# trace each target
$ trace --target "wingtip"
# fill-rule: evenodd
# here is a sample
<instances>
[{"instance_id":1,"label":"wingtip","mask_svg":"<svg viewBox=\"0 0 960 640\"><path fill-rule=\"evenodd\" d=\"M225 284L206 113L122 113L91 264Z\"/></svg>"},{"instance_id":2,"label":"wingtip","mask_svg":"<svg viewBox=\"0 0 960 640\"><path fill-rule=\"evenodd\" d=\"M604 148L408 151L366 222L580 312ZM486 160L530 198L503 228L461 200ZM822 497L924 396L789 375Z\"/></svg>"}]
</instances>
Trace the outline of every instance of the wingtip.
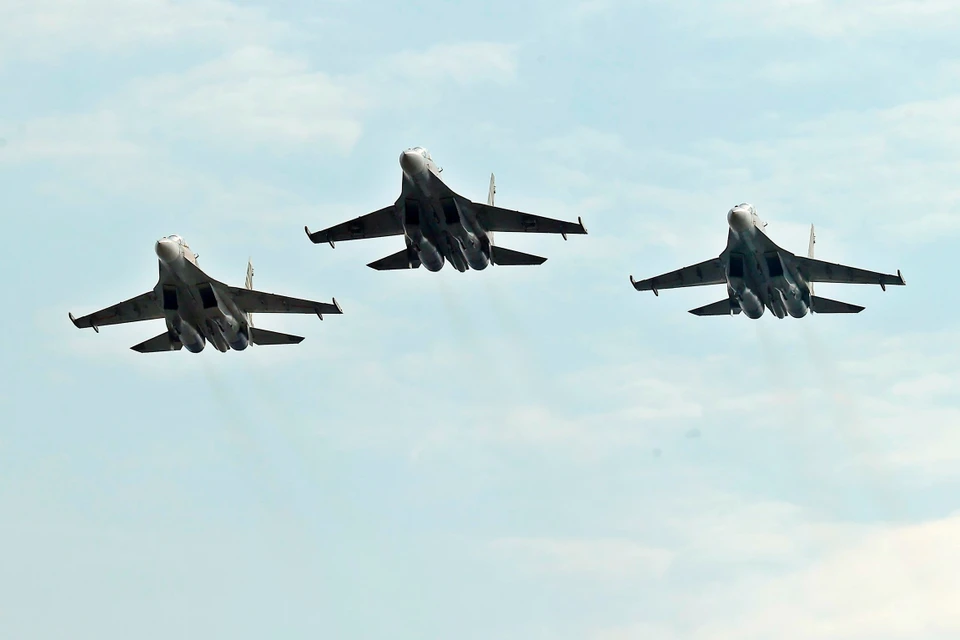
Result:
<instances>
[{"instance_id":1,"label":"wingtip","mask_svg":"<svg viewBox=\"0 0 960 640\"><path fill-rule=\"evenodd\" d=\"M81 329L86 327L80 325L77 318L75 318L71 311L67 313L71 321L76 327ZM95 333L99 333L99 329L97 325L92 321L91 321L88 328L92 328L95 332Z\"/></svg>"},{"instance_id":2,"label":"wingtip","mask_svg":"<svg viewBox=\"0 0 960 640\"><path fill-rule=\"evenodd\" d=\"M316 243L313 238L309 229L307 225L304 225L304 230L309 239L313 242Z\"/></svg>"},{"instance_id":3,"label":"wingtip","mask_svg":"<svg viewBox=\"0 0 960 640\"><path fill-rule=\"evenodd\" d=\"M580 226L583 233L584 234L588 234L584 224L583 225L582 217L578 216L578 222Z\"/></svg>"},{"instance_id":4,"label":"wingtip","mask_svg":"<svg viewBox=\"0 0 960 640\"><path fill-rule=\"evenodd\" d=\"M900 270L898 268L897 274L900 281L900 284L905 286L906 284L904 277L902 275Z\"/></svg>"},{"instance_id":5,"label":"wingtip","mask_svg":"<svg viewBox=\"0 0 960 640\"><path fill-rule=\"evenodd\" d=\"M336 307L337 311L337 313L341 314L343 313L342 309L339 304L334 297L333 299L332 297L332 304Z\"/></svg>"},{"instance_id":6,"label":"wingtip","mask_svg":"<svg viewBox=\"0 0 960 640\"><path fill-rule=\"evenodd\" d=\"M634 278L631 274L629 278L631 284L634 288L634 289L638 291L640 290L639 285L639 284Z\"/></svg>"}]
</instances>

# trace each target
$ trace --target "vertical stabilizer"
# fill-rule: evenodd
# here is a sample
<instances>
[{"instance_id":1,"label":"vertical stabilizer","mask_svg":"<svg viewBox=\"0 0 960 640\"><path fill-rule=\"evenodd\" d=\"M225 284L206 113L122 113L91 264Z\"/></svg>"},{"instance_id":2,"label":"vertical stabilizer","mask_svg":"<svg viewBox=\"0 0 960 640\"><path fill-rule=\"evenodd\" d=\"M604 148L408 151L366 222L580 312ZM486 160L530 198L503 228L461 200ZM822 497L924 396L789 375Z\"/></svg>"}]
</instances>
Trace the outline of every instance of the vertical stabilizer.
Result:
<instances>
[{"instance_id":1,"label":"vertical stabilizer","mask_svg":"<svg viewBox=\"0 0 960 640\"><path fill-rule=\"evenodd\" d=\"M813 259L815 253L814 249L815 245L815 235L814 226L815 225L811 224L810 234L808 246L808 258ZM812 297L814 291L814 287L812 281L809 285L809 290Z\"/></svg>"},{"instance_id":2,"label":"vertical stabilizer","mask_svg":"<svg viewBox=\"0 0 960 640\"><path fill-rule=\"evenodd\" d=\"M248 263L246 273L245 284L245 288L252 291L252 283L254 272L252 264L252 260L248 258ZM253 325L252 317L252 313L247 313L248 324L252 327Z\"/></svg>"},{"instance_id":3,"label":"vertical stabilizer","mask_svg":"<svg viewBox=\"0 0 960 640\"><path fill-rule=\"evenodd\" d=\"M487 204L489 206L494 206L495 194L496 190L495 183L495 178L493 173L491 173L488 191ZM487 231L487 239L492 247L494 241L493 236L493 232ZM491 255L492 258L492 252Z\"/></svg>"}]
</instances>

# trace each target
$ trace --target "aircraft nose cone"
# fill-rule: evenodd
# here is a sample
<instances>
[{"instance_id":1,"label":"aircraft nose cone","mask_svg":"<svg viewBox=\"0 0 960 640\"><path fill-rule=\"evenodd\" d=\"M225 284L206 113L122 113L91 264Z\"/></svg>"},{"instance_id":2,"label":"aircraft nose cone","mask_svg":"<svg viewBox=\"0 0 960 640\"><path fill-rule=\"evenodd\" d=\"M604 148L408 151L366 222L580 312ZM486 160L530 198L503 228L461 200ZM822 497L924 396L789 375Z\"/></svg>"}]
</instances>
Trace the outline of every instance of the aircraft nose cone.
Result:
<instances>
[{"instance_id":1,"label":"aircraft nose cone","mask_svg":"<svg viewBox=\"0 0 960 640\"><path fill-rule=\"evenodd\" d=\"M741 232L747 230L751 226L752 222L751 216L745 209L735 208L729 212L727 217L728 223L731 229L737 232Z\"/></svg>"},{"instance_id":2,"label":"aircraft nose cone","mask_svg":"<svg viewBox=\"0 0 960 640\"><path fill-rule=\"evenodd\" d=\"M155 251L159 259L164 262L167 263L171 262L178 258L180 254L179 246L173 241L166 238L164 238L157 241L155 247Z\"/></svg>"},{"instance_id":3,"label":"aircraft nose cone","mask_svg":"<svg viewBox=\"0 0 960 640\"><path fill-rule=\"evenodd\" d=\"M423 172L426 167L426 162L420 153L413 151L404 151L400 156L400 164L404 173L408 175L415 175Z\"/></svg>"}]
</instances>

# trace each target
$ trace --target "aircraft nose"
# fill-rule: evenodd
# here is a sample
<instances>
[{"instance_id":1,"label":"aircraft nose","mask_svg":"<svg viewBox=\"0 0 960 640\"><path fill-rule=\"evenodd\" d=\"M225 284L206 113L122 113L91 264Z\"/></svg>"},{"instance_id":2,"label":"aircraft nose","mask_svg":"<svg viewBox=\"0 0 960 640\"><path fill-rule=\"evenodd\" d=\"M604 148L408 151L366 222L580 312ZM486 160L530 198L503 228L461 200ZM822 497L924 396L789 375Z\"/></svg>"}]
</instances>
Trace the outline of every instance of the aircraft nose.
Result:
<instances>
[{"instance_id":1,"label":"aircraft nose","mask_svg":"<svg viewBox=\"0 0 960 640\"><path fill-rule=\"evenodd\" d=\"M415 151L408 150L402 153L399 160L403 172L408 175L415 175L423 172L426 167L426 163L422 155Z\"/></svg>"},{"instance_id":2,"label":"aircraft nose","mask_svg":"<svg viewBox=\"0 0 960 640\"><path fill-rule=\"evenodd\" d=\"M156 242L155 251L159 259L166 263L172 262L180 256L180 248L175 242L167 238L162 238Z\"/></svg>"},{"instance_id":3,"label":"aircraft nose","mask_svg":"<svg viewBox=\"0 0 960 640\"><path fill-rule=\"evenodd\" d=\"M746 210L739 208L735 208L730 210L727 217L728 223L731 229L737 232L742 232L750 228L752 222L750 214Z\"/></svg>"}]
</instances>

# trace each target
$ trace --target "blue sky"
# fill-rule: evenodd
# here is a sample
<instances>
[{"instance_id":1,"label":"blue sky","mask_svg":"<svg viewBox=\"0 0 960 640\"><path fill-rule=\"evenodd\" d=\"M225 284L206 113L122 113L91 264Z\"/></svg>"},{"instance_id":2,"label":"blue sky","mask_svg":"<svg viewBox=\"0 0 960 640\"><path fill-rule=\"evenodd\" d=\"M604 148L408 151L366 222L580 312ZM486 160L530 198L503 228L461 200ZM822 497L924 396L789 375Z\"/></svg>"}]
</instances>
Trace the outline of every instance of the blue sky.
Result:
<instances>
[{"instance_id":1,"label":"blue sky","mask_svg":"<svg viewBox=\"0 0 960 640\"><path fill-rule=\"evenodd\" d=\"M938 640L959 635L960 360L957 298L949 281L960 230L960 42L960 2L891 0L404 3L298 2L8 0L0 9L0 194L7 238L0 379L0 636L7 638L401 638L653 640L759 639ZM429 148L454 190L482 201L490 171L497 172L498 204L565 219L583 217L589 236L561 238L500 234L499 244L550 257L542 267L378 273L364 265L399 249L396 238L314 247L303 234L392 203L400 188L399 152L415 144ZM342 303L340 317L261 317L257 325L307 336L299 347L141 355L128 348L162 330L154 322L78 332L67 320L148 290L156 283L155 239L182 234L212 276L239 285L251 256L259 289ZM818 257L883 271L904 270L906 288L819 286L819 294L867 306L860 316L791 319L696 318L685 311L723 297L722 288L639 294L627 282L716 256L724 246L727 208L744 200L755 204L772 237L788 250L804 252L810 223L818 225Z\"/></svg>"}]
</instances>

